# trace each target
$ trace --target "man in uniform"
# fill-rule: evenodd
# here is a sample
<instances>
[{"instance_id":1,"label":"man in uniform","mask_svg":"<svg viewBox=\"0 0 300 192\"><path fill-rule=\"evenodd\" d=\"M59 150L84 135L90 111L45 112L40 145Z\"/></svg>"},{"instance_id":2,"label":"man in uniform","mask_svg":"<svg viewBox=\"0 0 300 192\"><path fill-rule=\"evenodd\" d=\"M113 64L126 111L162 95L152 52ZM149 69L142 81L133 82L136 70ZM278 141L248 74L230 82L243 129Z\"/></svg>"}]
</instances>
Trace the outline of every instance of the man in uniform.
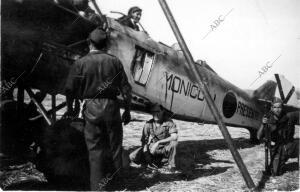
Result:
<instances>
[{"instance_id":1,"label":"man in uniform","mask_svg":"<svg viewBox=\"0 0 300 192\"><path fill-rule=\"evenodd\" d=\"M84 135L89 154L90 172L90 186L91 190L96 190L103 189L104 186L99 186L103 181L106 175L105 170L107 166L103 163L110 157L113 161L115 174L119 174L122 164L122 136L123 138L122 121L126 125L130 120L131 88L121 62L119 59L102 51L106 44L106 34L103 30L96 28L90 35L88 39L89 49L89 53L75 62L70 72L66 85L66 93L68 100L68 111L72 112L72 104L74 99L84 99L83 114L85 121ZM125 109L121 120L119 104L116 97L121 91L125 104Z\"/></svg>"},{"instance_id":2,"label":"man in uniform","mask_svg":"<svg viewBox=\"0 0 300 192\"><path fill-rule=\"evenodd\" d=\"M264 127L269 126L269 129L271 137L271 161L269 167L273 176L280 175L284 172L282 169L286 161L290 158L295 158L299 156L299 140L295 140L294 137L295 129L295 125L298 124L299 126L299 111L287 113L283 110L283 102L279 98L275 98L272 104L271 110L270 117L264 116L262 120L262 124L257 133L257 138L260 139L264 137Z\"/></svg>"},{"instance_id":3,"label":"man in uniform","mask_svg":"<svg viewBox=\"0 0 300 192\"><path fill-rule=\"evenodd\" d=\"M118 21L122 24L131 28L137 31L139 31L139 26L137 25L139 22L141 18L142 11L143 10L136 6L129 8L128 15L126 16L124 16L118 19Z\"/></svg>"},{"instance_id":4,"label":"man in uniform","mask_svg":"<svg viewBox=\"0 0 300 192\"><path fill-rule=\"evenodd\" d=\"M142 164L143 168L148 165L157 166L161 166L161 161L166 158L168 162L168 166L167 166L170 171L175 171L176 165L175 167L176 146L177 148L178 132L175 123L170 119L167 111L163 109L160 105L154 105L151 110L153 115L153 119L147 121L143 129L142 136L141 140L142 146L137 149L130 154L130 160L137 164Z\"/></svg>"}]
</instances>

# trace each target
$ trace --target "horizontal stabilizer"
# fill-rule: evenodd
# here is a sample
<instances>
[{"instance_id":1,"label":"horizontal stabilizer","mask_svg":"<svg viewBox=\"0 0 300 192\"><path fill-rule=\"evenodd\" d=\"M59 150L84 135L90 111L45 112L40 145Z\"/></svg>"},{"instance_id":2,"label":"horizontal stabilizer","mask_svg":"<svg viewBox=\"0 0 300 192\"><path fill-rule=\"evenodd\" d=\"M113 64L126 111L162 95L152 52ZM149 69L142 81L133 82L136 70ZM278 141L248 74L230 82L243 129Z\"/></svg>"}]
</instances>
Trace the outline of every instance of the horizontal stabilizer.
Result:
<instances>
[{"instance_id":1,"label":"horizontal stabilizer","mask_svg":"<svg viewBox=\"0 0 300 192\"><path fill-rule=\"evenodd\" d=\"M268 101L272 101L274 97L277 85L277 83L271 80L269 80L266 82L258 88L252 93L252 97L256 99L264 100Z\"/></svg>"}]
</instances>

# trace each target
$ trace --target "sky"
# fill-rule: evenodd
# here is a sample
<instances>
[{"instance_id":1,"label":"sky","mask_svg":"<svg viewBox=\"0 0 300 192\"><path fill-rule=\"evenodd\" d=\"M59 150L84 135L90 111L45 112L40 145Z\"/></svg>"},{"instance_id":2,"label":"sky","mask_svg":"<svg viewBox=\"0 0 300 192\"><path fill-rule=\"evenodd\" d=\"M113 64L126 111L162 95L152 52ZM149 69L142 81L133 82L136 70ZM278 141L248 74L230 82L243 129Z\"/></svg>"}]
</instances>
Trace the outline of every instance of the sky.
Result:
<instances>
[{"instance_id":1,"label":"sky","mask_svg":"<svg viewBox=\"0 0 300 192\"><path fill-rule=\"evenodd\" d=\"M189 49L195 61L199 59L204 60L223 78L237 86L244 89L256 89L266 81L270 79L274 79L274 73L282 74L298 88L300 87L300 0L180 0L168 0L167 2L170 8ZM117 18L121 16L109 11L118 11L126 14L131 6L138 6L143 10L142 14L141 23L145 29L155 41L159 41L171 46L177 42L169 24L166 19L158 1L154 0L96 0L103 14L113 18ZM261 69L266 65L270 67L266 70ZM218 24L214 21L220 19Z\"/></svg>"}]
</instances>

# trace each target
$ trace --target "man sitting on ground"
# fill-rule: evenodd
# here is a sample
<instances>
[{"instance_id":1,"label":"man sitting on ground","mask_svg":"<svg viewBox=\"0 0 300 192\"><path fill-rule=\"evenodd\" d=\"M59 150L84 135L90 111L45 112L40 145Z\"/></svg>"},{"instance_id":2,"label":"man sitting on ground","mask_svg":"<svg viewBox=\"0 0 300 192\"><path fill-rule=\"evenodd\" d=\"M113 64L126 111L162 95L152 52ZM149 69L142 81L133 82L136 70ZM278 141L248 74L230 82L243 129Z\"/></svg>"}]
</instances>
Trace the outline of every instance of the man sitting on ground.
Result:
<instances>
[{"instance_id":1,"label":"man sitting on ground","mask_svg":"<svg viewBox=\"0 0 300 192\"><path fill-rule=\"evenodd\" d=\"M156 167L163 165L162 161L167 158L168 164L167 168L171 171L175 171L175 163L176 149L178 141L178 132L175 124L169 117L169 113L165 110L159 105L155 105L151 110L153 115L153 119L147 121L143 129L142 136L141 140L142 146L137 149L130 154L130 160L137 164L142 164L143 167L146 167L148 165Z\"/></svg>"}]
</instances>

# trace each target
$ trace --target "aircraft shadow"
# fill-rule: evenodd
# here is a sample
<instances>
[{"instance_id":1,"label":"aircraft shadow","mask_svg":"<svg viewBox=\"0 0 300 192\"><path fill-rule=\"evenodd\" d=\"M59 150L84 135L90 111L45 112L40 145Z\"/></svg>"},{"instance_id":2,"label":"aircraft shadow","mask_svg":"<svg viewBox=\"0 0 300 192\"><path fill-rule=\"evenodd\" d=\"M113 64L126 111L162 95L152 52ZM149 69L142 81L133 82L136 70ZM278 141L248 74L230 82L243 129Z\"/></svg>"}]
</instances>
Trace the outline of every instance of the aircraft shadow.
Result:
<instances>
[{"instance_id":1,"label":"aircraft shadow","mask_svg":"<svg viewBox=\"0 0 300 192\"><path fill-rule=\"evenodd\" d=\"M207 177L207 176L220 174L226 172L229 168L233 167L234 161L225 159L216 159L207 153L210 151L228 149L226 142L222 139L214 139L212 140L200 140L180 141L178 145L176 157L176 165L179 173L169 174L164 174L164 172L158 170L157 173L147 173L147 171L141 168L131 167L127 173L129 174L124 177L126 178L125 185L127 190L145 190L150 187L158 183L164 182L168 182L184 180L193 180L202 177ZM250 144L248 139L242 138L237 138L233 140L238 150L239 149L248 148L255 146L252 144ZM226 165L218 166L213 165L213 163L223 163ZM131 152L138 147L136 146L129 149L128 152Z\"/></svg>"},{"instance_id":2,"label":"aircraft shadow","mask_svg":"<svg viewBox=\"0 0 300 192\"><path fill-rule=\"evenodd\" d=\"M209 169L204 169L194 170L192 175L189 175L184 173L164 174L163 172L157 171L152 172L148 170L143 170L140 168L131 168L131 170L125 175L125 179L124 183L123 188L130 191L134 191L145 190L150 187L158 183L170 182L186 180L192 180L201 177L205 177L211 175L219 174L225 172L229 167L212 167ZM120 188L119 187L115 185L113 189L107 189L110 190L120 190Z\"/></svg>"},{"instance_id":3,"label":"aircraft shadow","mask_svg":"<svg viewBox=\"0 0 300 192\"><path fill-rule=\"evenodd\" d=\"M186 159L192 160L195 165L200 164L203 166L207 164L215 163L220 162L232 164L234 163L234 161L226 160L215 159L210 156L207 152L215 150L221 150L228 149L227 142L223 139L214 139L210 140L197 140L185 141L179 142L178 149L178 157L179 157L178 161L180 167L180 160L181 160L186 163ZM237 149L251 148L252 147L256 145L249 143L249 140L244 138L237 138L233 140L233 141ZM182 159L180 158L185 157Z\"/></svg>"},{"instance_id":4,"label":"aircraft shadow","mask_svg":"<svg viewBox=\"0 0 300 192\"><path fill-rule=\"evenodd\" d=\"M226 160L214 159L206 152L216 150L221 150L228 149L227 143L226 143L224 139L213 139L211 140L195 140L183 141L179 141L177 149L177 155L176 163L177 167L181 170L185 170L184 166L188 166L190 170L191 167L195 168L197 164L201 164L202 166L213 163L220 162L232 164L234 163L234 161ZM237 149L241 149L254 147L256 145L249 143L249 139L243 138L234 138L233 141ZM129 153L136 149L139 146L135 146L135 147L129 149L128 151Z\"/></svg>"}]
</instances>

